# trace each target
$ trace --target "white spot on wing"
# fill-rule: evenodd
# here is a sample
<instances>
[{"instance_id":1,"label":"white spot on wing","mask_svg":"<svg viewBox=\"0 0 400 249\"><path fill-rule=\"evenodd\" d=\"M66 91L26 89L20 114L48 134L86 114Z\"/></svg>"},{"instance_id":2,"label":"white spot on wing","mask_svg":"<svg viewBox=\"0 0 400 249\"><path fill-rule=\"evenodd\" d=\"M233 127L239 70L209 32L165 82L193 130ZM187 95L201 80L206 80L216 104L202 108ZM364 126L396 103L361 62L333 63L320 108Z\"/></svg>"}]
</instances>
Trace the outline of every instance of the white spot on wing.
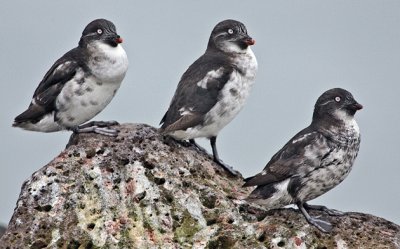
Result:
<instances>
[{"instance_id":1,"label":"white spot on wing","mask_svg":"<svg viewBox=\"0 0 400 249\"><path fill-rule=\"evenodd\" d=\"M190 139L200 137L207 137L216 136L222 128L226 126L240 111L244 105L248 97L256 75L258 65L256 59L252 51L249 46L245 51L245 53L237 54L235 60L234 58L233 63L238 70L233 71L230 78L219 94L219 100L211 110L205 115L204 124L193 127L183 131L175 131L169 134L177 139L183 140L184 139ZM232 94L231 89L235 89L237 94Z\"/></svg>"},{"instance_id":2,"label":"white spot on wing","mask_svg":"<svg viewBox=\"0 0 400 249\"><path fill-rule=\"evenodd\" d=\"M185 108L187 107L183 107L179 109L180 114L181 116L188 115L192 115L193 109L193 107Z\"/></svg>"},{"instance_id":3,"label":"white spot on wing","mask_svg":"<svg viewBox=\"0 0 400 249\"><path fill-rule=\"evenodd\" d=\"M57 67L53 72L53 76L54 75L59 71L61 70L61 71L68 67L71 63L70 61L67 61L63 63L58 66Z\"/></svg>"},{"instance_id":4,"label":"white spot on wing","mask_svg":"<svg viewBox=\"0 0 400 249\"><path fill-rule=\"evenodd\" d=\"M205 77L197 83L197 87L198 86L202 88L207 89L207 84L210 79L213 79L221 77L223 73L223 67L221 67L217 70L213 70L207 73Z\"/></svg>"},{"instance_id":5,"label":"white spot on wing","mask_svg":"<svg viewBox=\"0 0 400 249\"><path fill-rule=\"evenodd\" d=\"M301 141L305 139L309 136L313 134L314 132L305 134L302 136L292 141L292 144L294 144Z\"/></svg>"}]
</instances>

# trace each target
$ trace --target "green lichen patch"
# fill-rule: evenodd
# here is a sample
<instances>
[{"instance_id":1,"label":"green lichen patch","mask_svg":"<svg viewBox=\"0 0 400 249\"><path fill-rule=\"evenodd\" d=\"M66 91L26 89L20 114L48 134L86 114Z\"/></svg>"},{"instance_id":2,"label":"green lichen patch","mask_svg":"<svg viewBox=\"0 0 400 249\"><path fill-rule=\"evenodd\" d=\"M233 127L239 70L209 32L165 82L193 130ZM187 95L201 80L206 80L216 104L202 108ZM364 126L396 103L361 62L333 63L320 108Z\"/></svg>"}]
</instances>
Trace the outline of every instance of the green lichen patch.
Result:
<instances>
[{"instance_id":1,"label":"green lichen patch","mask_svg":"<svg viewBox=\"0 0 400 249\"><path fill-rule=\"evenodd\" d=\"M181 225L176 228L174 234L174 239L179 242L181 243L186 242L190 242L195 234L199 231L200 231L201 227L196 219L193 218L187 210L184 211L182 220Z\"/></svg>"}]
</instances>

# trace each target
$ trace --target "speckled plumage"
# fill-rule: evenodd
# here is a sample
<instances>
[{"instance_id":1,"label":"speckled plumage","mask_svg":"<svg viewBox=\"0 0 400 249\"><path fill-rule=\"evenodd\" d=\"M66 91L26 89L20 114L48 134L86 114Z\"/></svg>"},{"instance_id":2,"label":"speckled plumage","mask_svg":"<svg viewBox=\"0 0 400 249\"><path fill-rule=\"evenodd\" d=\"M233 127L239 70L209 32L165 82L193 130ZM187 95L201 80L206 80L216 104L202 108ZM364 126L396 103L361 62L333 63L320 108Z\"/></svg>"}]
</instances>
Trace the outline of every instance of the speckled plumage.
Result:
<instances>
[{"instance_id":1,"label":"speckled plumage","mask_svg":"<svg viewBox=\"0 0 400 249\"><path fill-rule=\"evenodd\" d=\"M250 47L254 44L254 40L248 36L246 28L242 23L232 20L226 20L217 24L214 28L211 34L206 52L189 67L183 75L179 83L174 96L167 111L161 121L162 126L161 131L179 140L192 140L199 137L205 137L211 139L215 161L222 165L222 161L219 160L216 150L215 140L220 130L224 127L237 115L244 105L255 79L257 68L257 61Z\"/></svg>"},{"instance_id":2,"label":"speckled plumage","mask_svg":"<svg viewBox=\"0 0 400 249\"><path fill-rule=\"evenodd\" d=\"M46 74L35 91L30 105L27 110L15 118L13 126L33 131L50 132L68 129L69 130L79 131L79 125L83 124L91 119L104 109L112 99L119 88L128 68L128 61L126 53L119 43L123 42L117 33L113 23L104 19L97 19L88 24L84 30L78 46L65 54L59 59L54 64Z\"/></svg>"},{"instance_id":3,"label":"speckled plumage","mask_svg":"<svg viewBox=\"0 0 400 249\"><path fill-rule=\"evenodd\" d=\"M355 112L362 108L348 91L338 88L327 91L320 96L315 106L312 124L298 133L280 150L272 158L261 173L247 179L244 186L258 186L247 199L270 208L277 208L293 204L303 207L305 203L325 193L336 186L346 178L352 167L359 150L360 142L360 132L354 117ZM320 230L329 230L329 225L321 225Z\"/></svg>"}]
</instances>

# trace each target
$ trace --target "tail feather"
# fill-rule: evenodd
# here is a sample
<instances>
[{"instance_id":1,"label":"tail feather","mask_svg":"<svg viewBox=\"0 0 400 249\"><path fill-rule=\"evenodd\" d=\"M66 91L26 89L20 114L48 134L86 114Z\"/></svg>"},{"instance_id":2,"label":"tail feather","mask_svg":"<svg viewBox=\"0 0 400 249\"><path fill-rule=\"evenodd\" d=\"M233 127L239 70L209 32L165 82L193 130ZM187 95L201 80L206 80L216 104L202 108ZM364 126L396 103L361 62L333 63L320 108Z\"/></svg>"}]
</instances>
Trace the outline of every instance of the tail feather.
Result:
<instances>
[{"instance_id":1,"label":"tail feather","mask_svg":"<svg viewBox=\"0 0 400 249\"><path fill-rule=\"evenodd\" d=\"M244 179L245 182L246 183L241 186L244 187L248 187L252 185L248 185L249 181L251 181L251 179L252 179L256 176L250 176L252 177L248 177Z\"/></svg>"},{"instance_id":2,"label":"tail feather","mask_svg":"<svg viewBox=\"0 0 400 249\"><path fill-rule=\"evenodd\" d=\"M39 117L35 118L28 118L29 114L25 113L30 110L29 109L17 117L16 117L12 126L15 127L21 128L26 130L44 132L53 132L63 130L67 128L65 127L64 127L57 123L54 118L54 113L48 113Z\"/></svg>"},{"instance_id":3,"label":"tail feather","mask_svg":"<svg viewBox=\"0 0 400 249\"><path fill-rule=\"evenodd\" d=\"M31 104L28 108L28 109L16 117L15 116L14 123L15 125L26 122L36 123L47 113L45 109L41 106L35 104Z\"/></svg>"},{"instance_id":4,"label":"tail feather","mask_svg":"<svg viewBox=\"0 0 400 249\"><path fill-rule=\"evenodd\" d=\"M265 185L259 186L255 189L253 191L246 199L246 201L256 203L263 206L268 209L280 208L293 203L293 199L291 195L287 191L289 180L285 180L285 181L277 183L273 183Z\"/></svg>"}]
</instances>

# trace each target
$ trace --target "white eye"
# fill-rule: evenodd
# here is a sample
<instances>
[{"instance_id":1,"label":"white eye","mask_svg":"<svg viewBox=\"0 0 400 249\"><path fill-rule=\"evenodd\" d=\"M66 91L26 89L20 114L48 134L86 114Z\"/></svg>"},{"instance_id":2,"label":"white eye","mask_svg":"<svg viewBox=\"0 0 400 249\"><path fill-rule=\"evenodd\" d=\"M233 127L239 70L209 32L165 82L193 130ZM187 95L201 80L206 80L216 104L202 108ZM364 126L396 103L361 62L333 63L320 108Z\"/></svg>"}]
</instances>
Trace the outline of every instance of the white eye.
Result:
<instances>
[{"instance_id":1,"label":"white eye","mask_svg":"<svg viewBox=\"0 0 400 249\"><path fill-rule=\"evenodd\" d=\"M98 29L97 32L98 34L102 34L103 32L103 30L102 29Z\"/></svg>"},{"instance_id":2,"label":"white eye","mask_svg":"<svg viewBox=\"0 0 400 249\"><path fill-rule=\"evenodd\" d=\"M341 100L341 99L338 95L336 98L335 96L335 101L338 102L342 101Z\"/></svg>"},{"instance_id":3,"label":"white eye","mask_svg":"<svg viewBox=\"0 0 400 249\"><path fill-rule=\"evenodd\" d=\"M234 33L233 29L228 29L228 34L233 34Z\"/></svg>"}]
</instances>

